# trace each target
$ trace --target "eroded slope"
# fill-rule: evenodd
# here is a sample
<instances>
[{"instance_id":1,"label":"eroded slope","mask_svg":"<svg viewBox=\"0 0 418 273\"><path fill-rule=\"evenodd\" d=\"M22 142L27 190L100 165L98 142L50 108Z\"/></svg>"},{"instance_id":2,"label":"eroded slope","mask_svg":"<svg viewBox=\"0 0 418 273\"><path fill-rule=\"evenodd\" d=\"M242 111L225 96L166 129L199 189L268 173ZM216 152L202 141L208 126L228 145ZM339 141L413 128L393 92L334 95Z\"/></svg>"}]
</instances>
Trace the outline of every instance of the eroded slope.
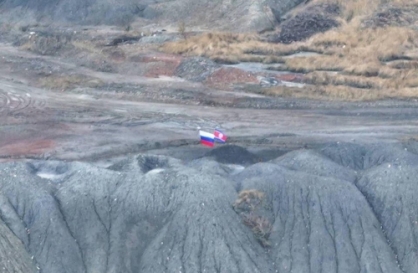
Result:
<instances>
[{"instance_id":1,"label":"eroded slope","mask_svg":"<svg viewBox=\"0 0 418 273\"><path fill-rule=\"evenodd\" d=\"M223 154L228 155L233 147L221 147L201 158L188 163L170 157L154 155L140 155L123 158L104 168L81 162L34 161L3 163L1 167L1 216L7 237L0 237L0 245L12 244L17 254L8 257L14 264L31 269L37 262L43 272L206 272L377 272L416 272L416 249L414 245L417 228L414 196L418 188L414 176L418 156L399 145L385 145L386 149L341 143L322 146L312 150L297 150L270 161L247 165L248 161L238 162L217 162ZM338 160L337 154L350 154L353 162ZM27 259L34 256L33 264Z\"/></svg>"}]
</instances>

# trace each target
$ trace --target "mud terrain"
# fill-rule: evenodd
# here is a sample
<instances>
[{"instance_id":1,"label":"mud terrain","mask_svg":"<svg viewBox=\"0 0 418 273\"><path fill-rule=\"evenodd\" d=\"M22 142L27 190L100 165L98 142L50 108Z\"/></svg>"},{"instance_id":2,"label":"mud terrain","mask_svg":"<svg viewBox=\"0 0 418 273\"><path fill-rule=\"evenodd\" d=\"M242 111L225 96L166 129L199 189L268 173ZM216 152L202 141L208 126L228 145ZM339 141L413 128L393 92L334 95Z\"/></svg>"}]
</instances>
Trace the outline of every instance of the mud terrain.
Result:
<instances>
[{"instance_id":1,"label":"mud terrain","mask_svg":"<svg viewBox=\"0 0 418 273\"><path fill-rule=\"evenodd\" d=\"M1 134L0 139L1 147L0 155L3 160L23 157L77 160L92 160L139 152L162 150L177 150L184 147L197 149L196 156L208 150L199 146L198 127L209 131L216 127L224 129L229 137L228 143L242 145L247 148L274 150L289 150L332 141L348 141L356 143L387 142L403 141L418 135L417 119L418 109L415 100L383 100L372 102L336 102L321 100L307 100L272 97L247 92L239 86L249 84L261 88L264 70L257 66L212 64L207 60L199 71L187 58L155 52L146 47L129 60L108 62L113 70L105 73L96 64L98 60L110 60L107 56L95 57L93 53L89 55L51 56L36 54L3 41L0 45ZM86 58L93 58L89 65L79 63ZM194 73L203 80L186 79ZM297 82L283 81L288 84L298 84ZM282 78L292 74L278 74Z\"/></svg>"},{"instance_id":2,"label":"mud terrain","mask_svg":"<svg viewBox=\"0 0 418 273\"><path fill-rule=\"evenodd\" d=\"M156 50L155 45L167 40L180 39L178 34L154 30L155 34L129 39L122 38L127 33L119 28L101 27L75 27L54 31L34 27L28 30L3 32L0 46L0 272L208 272L239 273L246 272L413 273L418 271L417 252L418 213L416 209L418 148L418 105L416 99L349 102L274 97L248 92L248 88L262 88L266 84L297 85L303 90L305 84L300 74L266 69L264 65L251 63L221 64L207 59L166 54ZM216 127L223 129L228 136L228 142L209 149L199 144L198 127L210 132Z\"/></svg>"}]
</instances>

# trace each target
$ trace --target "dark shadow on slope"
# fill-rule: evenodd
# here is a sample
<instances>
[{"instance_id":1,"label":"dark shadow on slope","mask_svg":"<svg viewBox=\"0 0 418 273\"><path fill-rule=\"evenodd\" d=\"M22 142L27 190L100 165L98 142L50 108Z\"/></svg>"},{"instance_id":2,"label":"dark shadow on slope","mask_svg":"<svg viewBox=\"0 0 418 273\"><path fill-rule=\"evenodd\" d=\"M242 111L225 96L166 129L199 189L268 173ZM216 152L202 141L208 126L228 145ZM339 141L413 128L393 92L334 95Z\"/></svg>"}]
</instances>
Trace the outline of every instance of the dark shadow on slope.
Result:
<instances>
[{"instance_id":1,"label":"dark shadow on slope","mask_svg":"<svg viewBox=\"0 0 418 273\"><path fill-rule=\"evenodd\" d=\"M213 149L204 156L208 157L212 157L218 162L225 164L229 164L250 165L260 161L260 158L256 155L250 152L246 149L240 146L236 145L225 145Z\"/></svg>"},{"instance_id":2,"label":"dark shadow on slope","mask_svg":"<svg viewBox=\"0 0 418 273\"><path fill-rule=\"evenodd\" d=\"M305 40L317 33L328 31L330 29L339 26L339 22L334 18L340 13L340 7L335 4L323 4L321 5L312 5L307 7L302 11L281 24L281 31L277 38L273 39L274 42L289 44L293 42Z\"/></svg>"},{"instance_id":3,"label":"dark shadow on slope","mask_svg":"<svg viewBox=\"0 0 418 273\"><path fill-rule=\"evenodd\" d=\"M152 170L157 169L161 169L169 167L169 162L167 158L161 156L151 155L141 155L137 157L138 166L139 165L143 173L147 173Z\"/></svg>"},{"instance_id":4,"label":"dark shadow on slope","mask_svg":"<svg viewBox=\"0 0 418 273\"><path fill-rule=\"evenodd\" d=\"M50 180L58 183L63 181L69 177L74 172L71 169L70 164L65 162L59 161L31 161L26 164L28 168L31 173L36 175L41 178Z\"/></svg>"}]
</instances>

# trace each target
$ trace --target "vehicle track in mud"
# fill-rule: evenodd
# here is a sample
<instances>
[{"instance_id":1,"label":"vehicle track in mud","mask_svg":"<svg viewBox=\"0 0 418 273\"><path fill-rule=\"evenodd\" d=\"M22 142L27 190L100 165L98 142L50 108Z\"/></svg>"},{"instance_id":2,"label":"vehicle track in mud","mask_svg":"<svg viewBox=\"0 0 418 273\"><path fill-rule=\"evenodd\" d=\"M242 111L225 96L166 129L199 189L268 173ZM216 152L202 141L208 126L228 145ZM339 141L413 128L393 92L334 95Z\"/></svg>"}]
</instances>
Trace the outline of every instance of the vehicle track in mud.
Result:
<instances>
[{"instance_id":1,"label":"vehicle track in mud","mask_svg":"<svg viewBox=\"0 0 418 273\"><path fill-rule=\"evenodd\" d=\"M32 112L37 110L35 109L42 109L45 105L45 101L32 99L29 93L24 94L20 94L15 92L10 91L6 91L0 88L0 113L12 115L21 112Z\"/></svg>"}]
</instances>

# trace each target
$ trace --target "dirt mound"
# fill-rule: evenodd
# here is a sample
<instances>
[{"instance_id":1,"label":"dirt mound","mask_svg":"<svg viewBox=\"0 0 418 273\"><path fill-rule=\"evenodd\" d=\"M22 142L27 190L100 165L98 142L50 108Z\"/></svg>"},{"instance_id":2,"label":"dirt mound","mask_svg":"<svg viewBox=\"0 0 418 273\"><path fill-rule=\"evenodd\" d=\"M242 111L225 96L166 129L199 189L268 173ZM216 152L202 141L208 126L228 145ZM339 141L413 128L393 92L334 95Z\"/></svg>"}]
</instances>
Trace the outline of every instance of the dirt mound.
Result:
<instances>
[{"instance_id":1,"label":"dirt mound","mask_svg":"<svg viewBox=\"0 0 418 273\"><path fill-rule=\"evenodd\" d=\"M297 41L301 41L306 39L317 33L326 31L334 27L340 26L339 24L334 18L339 12L339 7L333 3L328 5L322 5L312 6L308 7L301 12L295 15L294 17L287 20L281 25L281 30L279 36L272 41L276 42L288 44Z\"/></svg>"},{"instance_id":2,"label":"dirt mound","mask_svg":"<svg viewBox=\"0 0 418 273\"><path fill-rule=\"evenodd\" d=\"M200 82L203 81L220 66L211 60L206 58L200 57L192 57L184 59L176 69L175 74L180 77L192 81Z\"/></svg>"},{"instance_id":3,"label":"dirt mound","mask_svg":"<svg viewBox=\"0 0 418 273\"><path fill-rule=\"evenodd\" d=\"M296 151L287 153L287 154L272 161L274 163L292 170L308 173L319 176L329 177L333 177L342 180L346 180L352 182L356 181L356 176L353 171L343 167L339 165L333 161L318 153L310 150L302 151L298 150Z\"/></svg>"},{"instance_id":4,"label":"dirt mound","mask_svg":"<svg viewBox=\"0 0 418 273\"><path fill-rule=\"evenodd\" d=\"M416 235L418 223L417 219L418 211L418 202L416 197L418 193L415 178L418 174L416 165L410 165L387 163L367 171L362 178L358 181L357 186L366 197L374 211L381 224L387 239L391 244L392 248L397 255L397 260L400 261L400 265L404 272L418 272L418 262L416 258L418 244L416 240ZM404 242L411 242L406 244Z\"/></svg>"},{"instance_id":5,"label":"dirt mound","mask_svg":"<svg viewBox=\"0 0 418 273\"><path fill-rule=\"evenodd\" d=\"M210 151L207 155L209 157L214 157L215 160L221 163L232 164L238 164L243 165L252 164L258 161L258 157L250 152L246 149L240 146L234 145L227 145L218 147Z\"/></svg>"},{"instance_id":6,"label":"dirt mound","mask_svg":"<svg viewBox=\"0 0 418 273\"><path fill-rule=\"evenodd\" d=\"M371 272L381 272L381 268L385 268L390 272L402 272L398 267L395 256L382 233L379 222L364 197L353 184L347 181L297 172L269 163L259 163L248 168L234 177L234 180L242 184L242 192L255 191L265 193L262 205L256 210L252 212L255 219L264 218L271 226L271 231L267 238L271 246L272 262L276 264L278 272L360 272L366 268ZM247 198L246 202L253 200Z\"/></svg>"},{"instance_id":7,"label":"dirt mound","mask_svg":"<svg viewBox=\"0 0 418 273\"><path fill-rule=\"evenodd\" d=\"M330 146L321 149L328 157L311 150L296 150L267 163L257 163L246 167L230 164L231 161L255 162L254 156L242 147L227 145L213 150L209 153L229 163L223 164L204 157L187 163L165 156L142 155L123 158L107 169L80 162L42 161L0 163L0 260L4 272L37 272L36 265L44 273L61 272L201 272L242 273L305 272L362 272L381 273L383 268L392 273L412 273L418 271L416 236L418 229L416 212L418 188L413 178L417 176L418 155L405 152L400 145L387 145L358 147L341 144L333 154ZM355 161L367 161L362 171L357 171L341 165L344 161L335 162L329 158L345 154L364 153L364 158L355 156Z\"/></svg>"}]
</instances>

